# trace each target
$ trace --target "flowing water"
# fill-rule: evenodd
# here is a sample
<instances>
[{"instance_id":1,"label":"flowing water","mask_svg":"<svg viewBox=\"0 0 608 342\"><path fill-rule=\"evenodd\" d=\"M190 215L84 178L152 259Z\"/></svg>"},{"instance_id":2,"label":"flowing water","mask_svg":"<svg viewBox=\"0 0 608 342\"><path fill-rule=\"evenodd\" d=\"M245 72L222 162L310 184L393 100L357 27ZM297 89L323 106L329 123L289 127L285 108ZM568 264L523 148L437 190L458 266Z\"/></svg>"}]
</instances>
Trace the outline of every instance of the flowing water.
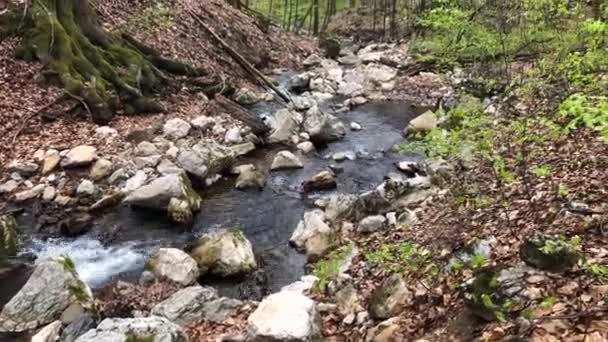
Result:
<instances>
[{"instance_id":1,"label":"flowing water","mask_svg":"<svg viewBox=\"0 0 608 342\"><path fill-rule=\"evenodd\" d=\"M405 157L391 151L391 147L402 140L401 130L418 112L416 108L406 103L394 102L384 102L374 104L366 104L351 111L337 115L347 127L352 122L357 122L364 128L359 132L350 131L343 140L333 143L309 156L303 156L304 169L269 172L266 187L261 191L241 191L233 189L234 179L225 178L214 185L201 191L203 202L201 210L195 217L193 227L188 230L175 226L161 214L134 210L124 207L117 208L99 219L92 230L84 236L74 239L39 239L35 237L29 241L25 252L38 258L66 254L70 255L82 279L93 288L97 288L117 279L136 279L142 271L146 258L161 246L185 247L199 235L212 228L238 225L252 243L261 270L243 278L222 279L203 277L200 281L217 287L222 295L255 298L269 291L276 291L281 287L296 280L304 274L306 258L289 246L288 240L305 210L312 208L312 203L317 198L331 194L330 192L304 194L301 189L302 181L333 164L343 169L337 176L338 188L334 191L355 193L371 189L381 182L386 174L396 170L393 163ZM27 271L16 273L0 274L0 306L16 293L27 277ZM260 149L242 159L238 163L254 163L262 170L268 170L275 152L285 148L273 147ZM358 155L356 160L339 163L329 158L334 152L352 151ZM111 236L111 239L100 239L99 236ZM29 221L21 217L21 222Z\"/></svg>"}]
</instances>

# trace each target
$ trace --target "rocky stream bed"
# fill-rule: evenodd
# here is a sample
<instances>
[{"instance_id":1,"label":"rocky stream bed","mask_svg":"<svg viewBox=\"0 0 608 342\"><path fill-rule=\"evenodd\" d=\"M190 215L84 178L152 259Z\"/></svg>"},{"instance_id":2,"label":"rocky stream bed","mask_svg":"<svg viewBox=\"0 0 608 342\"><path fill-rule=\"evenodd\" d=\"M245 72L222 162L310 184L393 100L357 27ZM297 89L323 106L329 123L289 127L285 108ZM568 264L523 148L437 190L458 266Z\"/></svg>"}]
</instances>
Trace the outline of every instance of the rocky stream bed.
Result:
<instances>
[{"instance_id":1,"label":"rocky stream bed","mask_svg":"<svg viewBox=\"0 0 608 342\"><path fill-rule=\"evenodd\" d=\"M406 52L394 45L375 45L356 52L346 51L338 62L313 56L304 62L309 71L300 74L284 73L277 77L281 88L294 93L288 110L270 97L245 90L237 93L237 102L254 105L250 108L264 119L271 132L265 137L256 137L244 126L223 127L215 118L171 119L158 128L140 132L117 155L107 155L93 146L79 146L69 149L40 151L30 160L14 160L9 167L13 172L2 186L2 192L13 194L12 211L18 222L9 229L18 232L19 252L9 268L1 273L0 305L6 305L0 320L0 332L17 333L38 328L58 318L56 314L76 304L85 310L92 296L74 294L75 286L85 293L122 280L148 283L156 278L167 278L186 287L198 278L201 285L212 287L217 293L204 295L191 288L189 296L259 301L295 282L295 288L310 288L310 281L297 282L306 272L306 262L318 258L334 246L334 229L326 224L337 225L344 206L343 198L360 207L356 216L375 211L376 203L395 190L399 196L418 186L428 187L428 179L417 174L415 157L401 155L396 147L402 141L404 129L414 117L423 128L428 124L427 108L408 101L390 98L400 66L386 61L407 61ZM57 302L36 307L36 297L30 298L18 291L25 285L30 294L43 288L40 277L52 282L50 291L58 292ZM358 229L372 231L386 224L384 216L372 217L362 220ZM151 331L170 329L167 336L177 336L168 322L149 322ZM107 332L101 326L76 341L95 341ZM262 323L251 334L272 336L274 323ZM112 128L102 127L95 132L108 140L121 139ZM138 334L128 321L113 334ZM60 260L68 274L57 275L56 260ZM180 250L188 251L197 260L189 271L189 257ZM21 335L0 336L0 341L11 341ZM33 301L34 311L23 307L24 300ZM402 213L390 212L387 218L394 221ZM334 218L322 216L323 207L328 216L333 207ZM310 299L297 297L306 308ZM54 210L66 210L65 215L53 215ZM79 320L62 319L64 326ZM48 328L53 332L60 330L60 325ZM65 284L72 295L65 297Z\"/></svg>"}]
</instances>

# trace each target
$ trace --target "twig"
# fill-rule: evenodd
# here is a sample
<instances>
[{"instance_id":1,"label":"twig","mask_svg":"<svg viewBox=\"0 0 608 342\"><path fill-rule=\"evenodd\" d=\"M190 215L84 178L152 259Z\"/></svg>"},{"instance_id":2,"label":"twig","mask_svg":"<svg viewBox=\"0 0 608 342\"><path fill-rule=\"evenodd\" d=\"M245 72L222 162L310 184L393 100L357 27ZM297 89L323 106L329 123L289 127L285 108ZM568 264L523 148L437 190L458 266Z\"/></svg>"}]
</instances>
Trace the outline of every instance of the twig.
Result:
<instances>
[{"instance_id":1,"label":"twig","mask_svg":"<svg viewBox=\"0 0 608 342\"><path fill-rule=\"evenodd\" d=\"M197 22L204 29L225 49L232 58L248 72L253 76L261 80L263 84L270 88L286 102L288 103L292 100L287 95L279 89L258 70L248 62L245 58L232 48L207 25L194 10L186 5L186 10Z\"/></svg>"}]
</instances>

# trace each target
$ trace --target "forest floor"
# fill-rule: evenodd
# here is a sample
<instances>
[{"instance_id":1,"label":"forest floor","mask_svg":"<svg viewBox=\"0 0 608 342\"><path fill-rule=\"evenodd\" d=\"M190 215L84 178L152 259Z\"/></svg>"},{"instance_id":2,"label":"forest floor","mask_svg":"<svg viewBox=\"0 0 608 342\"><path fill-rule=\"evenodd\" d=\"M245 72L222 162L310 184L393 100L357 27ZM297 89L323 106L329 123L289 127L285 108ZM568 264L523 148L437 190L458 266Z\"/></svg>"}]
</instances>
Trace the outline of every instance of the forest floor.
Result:
<instances>
[{"instance_id":1,"label":"forest floor","mask_svg":"<svg viewBox=\"0 0 608 342\"><path fill-rule=\"evenodd\" d=\"M262 71L269 73L278 68L293 68L301 65L301 61L316 49L313 41L271 28L268 33L263 32L254 19L229 6L226 2L217 0L199 1L164 1L159 4L152 0L102 2L96 5L96 9L105 28L111 31L126 31L150 46L162 52L165 57L205 67L220 78L230 82L238 88L249 89L259 94L263 93L257 81L242 75L248 75L194 20L186 10L193 9L206 19L206 23L237 51L247 51L246 58ZM44 66L38 63L31 63L15 59L15 50L19 44L19 38L8 38L0 45L0 111L4 114L0 127L0 165L5 165L13 159L29 159L39 149L62 148L84 144L91 144L101 149L112 148L95 134L96 125L80 109L73 110L79 103L72 99L67 98L59 85L50 83L43 76ZM207 106L207 101L194 91L189 91L190 85L179 79L175 80L159 97L166 110L166 114L117 115L110 125L123 136L134 130L154 126L161 116L191 118L205 114L231 120L229 115L222 114L215 108Z\"/></svg>"}]
</instances>

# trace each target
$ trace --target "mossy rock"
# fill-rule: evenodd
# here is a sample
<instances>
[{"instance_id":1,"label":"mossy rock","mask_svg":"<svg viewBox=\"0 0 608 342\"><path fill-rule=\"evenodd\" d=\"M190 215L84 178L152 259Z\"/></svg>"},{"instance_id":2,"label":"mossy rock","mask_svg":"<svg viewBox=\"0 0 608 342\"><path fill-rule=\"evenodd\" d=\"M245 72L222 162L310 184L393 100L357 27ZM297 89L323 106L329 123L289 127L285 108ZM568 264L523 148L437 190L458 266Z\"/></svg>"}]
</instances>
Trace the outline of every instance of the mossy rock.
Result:
<instances>
[{"instance_id":1,"label":"mossy rock","mask_svg":"<svg viewBox=\"0 0 608 342\"><path fill-rule=\"evenodd\" d=\"M193 215L191 209L187 200L181 200L176 198L172 198L169 202L167 210L169 218L176 223L187 224L191 223L193 219Z\"/></svg>"},{"instance_id":2,"label":"mossy rock","mask_svg":"<svg viewBox=\"0 0 608 342\"><path fill-rule=\"evenodd\" d=\"M330 58L334 59L339 57L341 49L340 42L337 38L331 37L321 37L319 41L319 45L325 52L325 57Z\"/></svg>"},{"instance_id":3,"label":"mossy rock","mask_svg":"<svg viewBox=\"0 0 608 342\"><path fill-rule=\"evenodd\" d=\"M238 228L234 227L203 235L197 242L191 253L192 258L197 262L201 275L208 272L224 276L228 276L245 273L254 270L257 266L251 243Z\"/></svg>"},{"instance_id":4,"label":"mossy rock","mask_svg":"<svg viewBox=\"0 0 608 342\"><path fill-rule=\"evenodd\" d=\"M16 256L18 251L17 232L17 225L16 221L14 217L10 215L4 215L0 217L0 264L8 257L12 257Z\"/></svg>"},{"instance_id":5,"label":"mossy rock","mask_svg":"<svg viewBox=\"0 0 608 342\"><path fill-rule=\"evenodd\" d=\"M535 232L523 242L520 248L520 256L523 261L530 266L543 270L551 272L560 273L567 271L576 265L581 257L580 242L576 237L569 240L562 237L556 236L549 236L539 232Z\"/></svg>"}]
</instances>

